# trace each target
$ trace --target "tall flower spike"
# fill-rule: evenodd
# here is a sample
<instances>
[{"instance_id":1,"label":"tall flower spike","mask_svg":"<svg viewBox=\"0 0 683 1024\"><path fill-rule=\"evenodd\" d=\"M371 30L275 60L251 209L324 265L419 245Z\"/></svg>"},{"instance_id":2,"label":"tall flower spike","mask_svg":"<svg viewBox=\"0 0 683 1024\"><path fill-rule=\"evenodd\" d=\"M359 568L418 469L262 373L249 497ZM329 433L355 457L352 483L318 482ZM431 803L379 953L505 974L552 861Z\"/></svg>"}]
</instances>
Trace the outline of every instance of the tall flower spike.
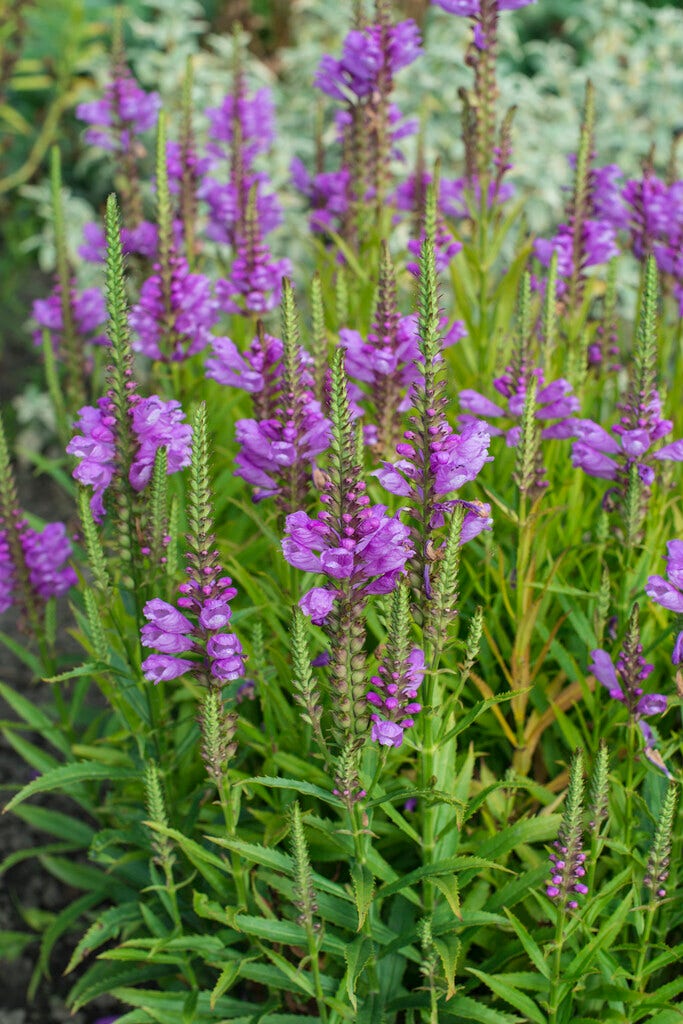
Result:
<instances>
[{"instance_id":1,"label":"tall flower spike","mask_svg":"<svg viewBox=\"0 0 683 1024\"><path fill-rule=\"evenodd\" d=\"M282 310L282 346L270 346L281 354L281 361L268 376L263 375L258 404L265 414L261 419L239 419L235 425L236 438L242 447L236 457L236 473L254 486L254 501L275 495L282 512L289 513L306 504L314 459L328 447L330 432L329 422L322 412L320 402L313 397L313 383L299 342L296 310L291 286L285 278L283 285ZM223 368L214 360L207 363L209 375L224 382L230 382ZM229 344L234 350L231 361L234 365L240 357L232 343L225 340L214 348L227 357ZM264 355L264 344L259 343L259 352Z\"/></svg>"},{"instance_id":2,"label":"tall flower spike","mask_svg":"<svg viewBox=\"0 0 683 1024\"><path fill-rule=\"evenodd\" d=\"M332 430L324 492L321 497L324 508L314 520L301 511L287 516L283 552L289 564L306 571L325 574L326 586L313 588L301 598L300 607L317 624L324 624L331 643L330 674L334 694L332 708L337 739L341 747L367 729L365 630L364 608L368 595L389 593L394 589L411 551L408 528L396 518L387 515L385 506L371 506L357 460L356 438L351 418L342 349L337 351L333 363L330 388L330 415Z\"/></svg>"},{"instance_id":3,"label":"tall flower spike","mask_svg":"<svg viewBox=\"0 0 683 1024\"><path fill-rule=\"evenodd\" d=\"M370 678L372 688L367 695L367 700L374 710L371 715L372 727L371 735L373 740L384 746L401 747L406 729L414 725L414 716L422 709L416 697L425 672L425 660L424 651L410 642L411 625L409 591L405 584L399 584L392 596L391 611L386 644L383 649L377 675Z\"/></svg>"},{"instance_id":4,"label":"tall flower spike","mask_svg":"<svg viewBox=\"0 0 683 1024\"><path fill-rule=\"evenodd\" d=\"M436 563L434 533L444 522L444 515L461 503L461 498L441 500L475 478L488 458L490 436L486 425L475 420L468 424L461 434L456 434L446 420L440 326L440 317L434 241L436 215L434 186L429 186L425 237L421 252L418 307L419 378L413 386L413 412L405 439L396 449L401 458L395 463L385 463L375 475L388 492L409 498L409 515L413 521L412 532L414 553L410 566L411 585L415 593L425 595L416 606L427 607L432 598L432 573ZM462 543L491 526L488 506L465 501L466 512L461 535Z\"/></svg>"},{"instance_id":5,"label":"tall flower spike","mask_svg":"<svg viewBox=\"0 0 683 1024\"><path fill-rule=\"evenodd\" d=\"M558 837L553 844L553 851L550 855L551 869L551 878L546 887L546 894L563 909L574 910L578 908L577 895L585 895L588 891L587 887L581 880L586 874L584 863L587 855L583 852L583 797L584 793L583 758L581 751L577 751L571 763L569 785L565 807Z\"/></svg>"},{"instance_id":6,"label":"tall flower spike","mask_svg":"<svg viewBox=\"0 0 683 1024\"><path fill-rule=\"evenodd\" d=\"M26 617L34 635L40 638L43 634L40 612L44 602L50 598L64 593L78 581L73 567L65 565L71 554L71 546L63 523L47 523L41 532L34 531L26 521L19 506L15 481L3 425L0 417L0 615L16 604Z\"/></svg>"},{"instance_id":7,"label":"tall flower spike","mask_svg":"<svg viewBox=\"0 0 683 1024\"><path fill-rule=\"evenodd\" d=\"M674 782L670 782L660 812L643 882L644 886L650 890L650 903L656 903L665 898L666 894L665 886L669 873L672 838L677 799L677 786Z\"/></svg>"},{"instance_id":8,"label":"tall flower spike","mask_svg":"<svg viewBox=\"0 0 683 1024\"><path fill-rule=\"evenodd\" d=\"M321 699L312 670L305 617L299 608L294 608L290 630L293 674L292 682L295 690L294 699L301 709L301 718L311 728L319 747L327 762L331 761L326 741L323 735L321 723L323 711Z\"/></svg>"},{"instance_id":9,"label":"tall flower spike","mask_svg":"<svg viewBox=\"0 0 683 1024\"><path fill-rule=\"evenodd\" d=\"M637 724L645 741L646 751L655 748L654 733L645 719L663 714L667 707L667 697L662 694L644 694L642 683L647 679L653 669L653 665L646 663L642 655L643 648L640 641L639 608L636 603L632 610L621 650L615 665L607 652L601 649L591 651L592 662L589 667L599 682L607 688L611 697L626 707L631 723ZM667 768L661 768L667 773Z\"/></svg>"},{"instance_id":10,"label":"tall flower spike","mask_svg":"<svg viewBox=\"0 0 683 1024\"><path fill-rule=\"evenodd\" d=\"M61 321L61 347L66 369L66 391L68 407L72 411L80 407L85 400L84 373L84 361L76 331L74 311L72 307L72 294L71 275L68 258L62 199L61 163L59 149L55 145L51 153L51 191L55 244L56 269L60 303Z\"/></svg>"},{"instance_id":11,"label":"tall flower spike","mask_svg":"<svg viewBox=\"0 0 683 1024\"><path fill-rule=\"evenodd\" d=\"M590 784L588 803L589 827L596 838L600 837L604 824L608 821L609 772L609 755L606 741L601 739L593 766Z\"/></svg>"},{"instance_id":12,"label":"tall flower spike","mask_svg":"<svg viewBox=\"0 0 683 1024\"><path fill-rule=\"evenodd\" d=\"M220 691L225 682L238 679L244 672L244 660L241 643L236 635L226 631L232 614L229 602L236 594L230 578L224 575L218 552L214 547L212 495L209 480L206 419L205 406L199 405L193 424L192 457L188 500L187 567L187 581L180 585L177 607L156 597L142 608L147 621L141 632L143 646L156 649L159 653L150 655L141 666L146 678L155 683L177 678L191 671L206 688ZM221 711L220 720L211 717L210 723L220 722L228 728ZM215 735L225 736L224 729ZM176 657L187 653L193 657Z\"/></svg>"},{"instance_id":13,"label":"tall flower spike","mask_svg":"<svg viewBox=\"0 0 683 1024\"><path fill-rule=\"evenodd\" d=\"M154 267L155 272L143 282L138 303L131 310L130 323L137 336L133 346L151 359L167 362L181 361L201 351L214 340L212 329L219 318L218 303L213 296L209 279L202 274L191 273L187 259L177 252L172 200L169 184L166 130L166 120L163 111L160 115L157 142L156 187L158 234L158 261Z\"/></svg>"},{"instance_id":14,"label":"tall flower spike","mask_svg":"<svg viewBox=\"0 0 683 1024\"><path fill-rule=\"evenodd\" d=\"M619 422L612 427L616 438L591 420L578 419L574 421L576 441L572 451L572 463L590 475L614 481L615 485L606 495L603 503L607 510L617 514L626 524L625 538L629 546L639 541L648 506L651 487L656 477L656 463L661 460L683 461L683 440L674 441L657 450L655 444L671 432L673 424L661 416L661 400L656 386L658 285L655 260L651 256L648 261L644 293L639 316L634 356L626 399L620 407L622 414Z\"/></svg>"},{"instance_id":15,"label":"tall flower spike","mask_svg":"<svg viewBox=\"0 0 683 1024\"><path fill-rule=\"evenodd\" d=\"M124 562L132 560L133 530L133 506L129 477L137 445L133 433L131 413L136 386L133 370L133 360L128 319L128 308L125 289L125 272L121 242L120 217L116 196L112 193L107 200L105 220L106 248L106 290L108 321L107 333L111 343L111 362L108 369L109 397L115 440L114 462L117 471L112 478L114 501L114 534L118 550Z\"/></svg>"},{"instance_id":16,"label":"tall flower spike","mask_svg":"<svg viewBox=\"0 0 683 1024\"><path fill-rule=\"evenodd\" d=\"M672 654L672 664L677 665L683 664L683 540L672 540L667 543L667 550L666 579L659 575L649 575L645 588L647 595L656 603L676 613L677 619L676 629L678 633Z\"/></svg>"}]
</instances>

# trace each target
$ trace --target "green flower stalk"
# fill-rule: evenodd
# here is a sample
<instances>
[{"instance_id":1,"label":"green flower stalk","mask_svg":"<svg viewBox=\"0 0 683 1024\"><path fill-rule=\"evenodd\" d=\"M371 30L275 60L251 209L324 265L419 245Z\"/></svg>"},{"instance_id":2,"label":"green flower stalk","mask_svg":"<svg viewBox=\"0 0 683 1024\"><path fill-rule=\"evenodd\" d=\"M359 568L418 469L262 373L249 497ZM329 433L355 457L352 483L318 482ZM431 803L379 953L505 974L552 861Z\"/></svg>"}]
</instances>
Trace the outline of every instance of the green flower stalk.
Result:
<instances>
[{"instance_id":1,"label":"green flower stalk","mask_svg":"<svg viewBox=\"0 0 683 1024\"><path fill-rule=\"evenodd\" d=\"M661 809L647 863L643 884L649 895L646 912L643 933L639 938L640 952L632 986L635 992L644 993L647 985L648 974L646 967L651 948L650 942L656 913L667 894L666 883L669 875L671 850L677 806L678 788L676 783L670 781Z\"/></svg>"},{"instance_id":2,"label":"green flower stalk","mask_svg":"<svg viewBox=\"0 0 683 1024\"><path fill-rule=\"evenodd\" d=\"M55 246L57 286L60 300L62 328L60 337L61 355L64 361L66 373L66 393L67 405L70 412L77 410L85 401L84 369L85 365L84 355L76 330L74 312L72 304L72 282L67 250L62 193L61 165L59 149L54 146L51 153L51 172L50 177Z\"/></svg>"}]
</instances>

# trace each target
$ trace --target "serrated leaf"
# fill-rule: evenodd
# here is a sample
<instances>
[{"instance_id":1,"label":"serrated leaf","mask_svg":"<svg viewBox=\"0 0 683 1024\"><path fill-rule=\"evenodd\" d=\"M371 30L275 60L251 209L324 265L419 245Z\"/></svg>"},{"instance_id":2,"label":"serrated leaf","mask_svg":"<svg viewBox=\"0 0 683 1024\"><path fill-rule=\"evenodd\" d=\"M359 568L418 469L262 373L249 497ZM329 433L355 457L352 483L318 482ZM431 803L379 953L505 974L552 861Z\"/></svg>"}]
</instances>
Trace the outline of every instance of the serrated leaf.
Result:
<instances>
[{"instance_id":1,"label":"serrated leaf","mask_svg":"<svg viewBox=\"0 0 683 1024\"><path fill-rule=\"evenodd\" d=\"M294 922L271 920L243 914L236 914L233 919L232 926L243 933L275 943L282 943L286 945L307 948L307 938L305 929ZM341 939L326 931L321 941L321 949L343 958L346 943Z\"/></svg>"},{"instance_id":2,"label":"serrated leaf","mask_svg":"<svg viewBox=\"0 0 683 1024\"><path fill-rule=\"evenodd\" d=\"M306 795L314 796L335 807L343 807L342 801L330 791L306 781L297 779L265 776L258 776L239 781L236 785L244 787L250 785L262 785L266 787L291 790Z\"/></svg>"},{"instance_id":3,"label":"serrated leaf","mask_svg":"<svg viewBox=\"0 0 683 1024\"><path fill-rule=\"evenodd\" d=\"M30 797L36 794L64 788L77 783L89 781L109 781L114 780L123 781L140 777L139 770L101 764L94 762L85 762L66 765L62 765L52 769L37 779L33 780L15 795L5 807L4 812L8 811Z\"/></svg>"},{"instance_id":4,"label":"serrated leaf","mask_svg":"<svg viewBox=\"0 0 683 1024\"><path fill-rule=\"evenodd\" d=\"M60 839L67 840L77 847L88 848L95 834L94 829L81 820L61 812L35 805L25 804L14 810L15 814L34 828L41 830Z\"/></svg>"},{"instance_id":5,"label":"serrated leaf","mask_svg":"<svg viewBox=\"0 0 683 1024\"><path fill-rule=\"evenodd\" d=\"M141 919L137 902L130 902L117 906L108 908L93 922L77 945L64 971L65 975L71 972L87 956L110 939L119 936L125 925Z\"/></svg>"},{"instance_id":6,"label":"serrated leaf","mask_svg":"<svg viewBox=\"0 0 683 1024\"><path fill-rule=\"evenodd\" d=\"M546 1016L529 996L521 992L505 981L496 976L468 967L468 973L472 974L484 983L496 995L510 1005L524 1014L527 1019L535 1024L546 1024L547 1020Z\"/></svg>"},{"instance_id":7,"label":"serrated leaf","mask_svg":"<svg viewBox=\"0 0 683 1024\"><path fill-rule=\"evenodd\" d=\"M460 891L457 876L453 875L452 877L446 876L435 876L432 881L434 886L444 895L455 917L461 920L462 918L460 899Z\"/></svg>"},{"instance_id":8,"label":"serrated leaf","mask_svg":"<svg viewBox=\"0 0 683 1024\"><path fill-rule=\"evenodd\" d=\"M74 1014L89 1002L101 995L110 995L115 987L129 983L134 984L142 984L148 981L161 981L168 973L165 968L153 965L138 964L133 967L127 966L119 967L110 963L97 962L88 969L71 990L67 998L67 1005Z\"/></svg>"},{"instance_id":9,"label":"serrated leaf","mask_svg":"<svg viewBox=\"0 0 683 1024\"><path fill-rule=\"evenodd\" d=\"M290 876L294 873L294 863L291 856L273 848L269 848L256 844L249 843L227 836L216 836L208 834L204 837L217 845L233 851L252 864L257 864L275 870L279 870Z\"/></svg>"},{"instance_id":10,"label":"serrated leaf","mask_svg":"<svg viewBox=\"0 0 683 1024\"><path fill-rule=\"evenodd\" d=\"M447 989L446 1000L448 1001L456 995L455 978L461 947L460 941L451 937L444 938L433 938L433 943L441 961L447 985Z\"/></svg>"},{"instance_id":11,"label":"serrated leaf","mask_svg":"<svg viewBox=\"0 0 683 1024\"><path fill-rule=\"evenodd\" d=\"M358 917L357 931L362 931L375 891L375 882L372 873L366 865L362 865L356 862L351 867L352 884Z\"/></svg>"},{"instance_id":12,"label":"serrated leaf","mask_svg":"<svg viewBox=\"0 0 683 1024\"><path fill-rule=\"evenodd\" d=\"M620 934L624 924L630 913L632 898L630 891L617 907L611 916L604 922L599 931L572 959L563 972L562 980L566 985L571 986L577 981L584 978L588 972L598 952L605 947L609 948L612 941Z\"/></svg>"},{"instance_id":13,"label":"serrated leaf","mask_svg":"<svg viewBox=\"0 0 683 1024\"><path fill-rule=\"evenodd\" d=\"M234 961L225 965L221 972L211 993L210 1007L213 1011L217 999L231 989L240 976L242 963L239 961Z\"/></svg>"},{"instance_id":14,"label":"serrated leaf","mask_svg":"<svg viewBox=\"0 0 683 1024\"><path fill-rule=\"evenodd\" d=\"M406 889L422 879L441 875L450 874L460 871L472 871L484 868L495 870L510 871L491 860L469 855L459 855L450 857L432 864L428 864L407 873L395 881L384 886L379 890L378 895L383 898Z\"/></svg>"},{"instance_id":15,"label":"serrated leaf","mask_svg":"<svg viewBox=\"0 0 683 1024\"><path fill-rule=\"evenodd\" d=\"M479 1024L525 1024L524 1019L493 1008L476 1000L464 995L456 995L448 1008L450 1014L460 1016L467 1022L479 1022Z\"/></svg>"},{"instance_id":16,"label":"serrated leaf","mask_svg":"<svg viewBox=\"0 0 683 1024\"><path fill-rule=\"evenodd\" d=\"M66 755L69 750L69 745L60 728L34 703L7 685L0 682L0 695L6 702L24 722L46 739L57 749Z\"/></svg>"},{"instance_id":17,"label":"serrated leaf","mask_svg":"<svg viewBox=\"0 0 683 1024\"><path fill-rule=\"evenodd\" d=\"M264 949L265 953L271 961L290 981L298 990L303 992L310 998L315 998L315 986L312 978L307 973L296 967L283 956L274 950Z\"/></svg>"},{"instance_id":18,"label":"serrated leaf","mask_svg":"<svg viewBox=\"0 0 683 1024\"><path fill-rule=\"evenodd\" d=\"M511 912L508 908L502 907L507 916L531 961L544 978L550 979L550 965L546 957L524 925Z\"/></svg>"},{"instance_id":19,"label":"serrated leaf","mask_svg":"<svg viewBox=\"0 0 683 1024\"><path fill-rule=\"evenodd\" d=\"M374 955L374 946L367 936L359 936L347 945L344 954L347 967L345 978L345 985L347 994L355 1012L357 1009L356 986L365 966Z\"/></svg>"}]
</instances>

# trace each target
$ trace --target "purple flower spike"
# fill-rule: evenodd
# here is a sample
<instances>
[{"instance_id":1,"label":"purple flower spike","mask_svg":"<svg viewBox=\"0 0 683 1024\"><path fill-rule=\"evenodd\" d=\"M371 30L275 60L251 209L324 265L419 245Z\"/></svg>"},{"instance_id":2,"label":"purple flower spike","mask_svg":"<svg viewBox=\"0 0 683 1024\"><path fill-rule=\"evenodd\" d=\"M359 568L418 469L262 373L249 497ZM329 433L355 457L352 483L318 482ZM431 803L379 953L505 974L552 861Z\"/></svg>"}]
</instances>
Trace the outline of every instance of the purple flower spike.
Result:
<instances>
[{"instance_id":1,"label":"purple flower spike","mask_svg":"<svg viewBox=\"0 0 683 1024\"><path fill-rule=\"evenodd\" d=\"M190 464L191 427L184 421L184 413L175 399L165 402L156 396L145 398L133 397L131 418L133 432L137 436L138 448L130 468L129 481L135 490L140 491L150 482L157 450L163 446L167 453L167 472L174 473ZM93 487L91 507L94 516L99 522L105 515L103 497L113 478L116 464L115 420L113 415L111 399L106 396L98 400L97 407L85 406L79 410L79 418L73 425L78 432L67 445L66 451L80 460L73 472L74 478L84 485Z\"/></svg>"},{"instance_id":2,"label":"purple flower spike","mask_svg":"<svg viewBox=\"0 0 683 1024\"><path fill-rule=\"evenodd\" d=\"M648 749L655 748L654 732L644 719L663 714L669 702L664 694L644 694L642 684L652 671L654 667L644 661L639 635L638 606L636 605L632 613L622 647L615 665L607 651L599 649L591 651L592 661L588 668L608 691L611 698L617 701L627 709L630 722L639 726L641 732L645 738Z\"/></svg>"},{"instance_id":3,"label":"purple flower spike","mask_svg":"<svg viewBox=\"0 0 683 1024\"><path fill-rule=\"evenodd\" d=\"M645 587L645 592L656 603L679 615L683 615L683 540L671 540L667 544L666 572L668 579L658 575L653 575L649 577ZM677 665L683 663L683 631L679 629L672 655L672 664ZM679 627L683 625L683 621L679 619Z\"/></svg>"},{"instance_id":4,"label":"purple flower spike","mask_svg":"<svg viewBox=\"0 0 683 1024\"><path fill-rule=\"evenodd\" d=\"M88 288L79 293L74 286L69 293L75 331L83 343L99 346L109 345L104 329L107 316L104 297L99 288ZM36 300L33 304L32 313L38 327L33 336L34 344L42 345L42 333L46 328L50 333L50 339L56 355L60 357L62 353L62 336L64 328L60 290L58 285L48 298Z\"/></svg>"},{"instance_id":5,"label":"purple flower spike","mask_svg":"<svg viewBox=\"0 0 683 1024\"><path fill-rule=\"evenodd\" d=\"M211 293L211 284L204 275L191 273L185 258L176 256L171 258L170 277L167 295L159 265L155 267L156 273L143 283L138 303L132 307L130 314L130 326L137 335L132 346L150 359L168 362L182 361L203 350L213 341L212 329L219 318L218 303Z\"/></svg>"},{"instance_id":6,"label":"purple flower spike","mask_svg":"<svg viewBox=\"0 0 683 1024\"><path fill-rule=\"evenodd\" d=\"M90 126L85 133L85 140L90 144L111 152L131 150L137 137L154 128L161 105L158 93L145 94L125 68L107 87L103 99L78 105L76 109L76 116Z\"/></svg>"},{"instance_id":7,"label":"purple flower spike","mask_svg":"<svg viewBox=\"0 0 683 1024\"><path fill-rule=\"evenodd\" d=\"M439 6L447 12L459 16L475 18L479 16L481 0L432 0L432 2ZM516 10L536 2L536 0L498 0L497 6L498 12L503 11Z\"/></svg>"},{"instance_id":8,"label":"purple flower spike","mask_svg":"<svg viewBox=\"0 0 683 1024\"><path fill-rule=\"evenodd\" d=\"M72 548L63 523L48 523L39 531L33 530L19 513L13 525L18 534L23 561L29 577L30 595L21 596L17 591L17 573L12 556L6 528L0 528L0 615L15 604L34 598L43 601L62 595L78 582L73 568L66 563L71 556Z\"/></svg>"}]
</instances>

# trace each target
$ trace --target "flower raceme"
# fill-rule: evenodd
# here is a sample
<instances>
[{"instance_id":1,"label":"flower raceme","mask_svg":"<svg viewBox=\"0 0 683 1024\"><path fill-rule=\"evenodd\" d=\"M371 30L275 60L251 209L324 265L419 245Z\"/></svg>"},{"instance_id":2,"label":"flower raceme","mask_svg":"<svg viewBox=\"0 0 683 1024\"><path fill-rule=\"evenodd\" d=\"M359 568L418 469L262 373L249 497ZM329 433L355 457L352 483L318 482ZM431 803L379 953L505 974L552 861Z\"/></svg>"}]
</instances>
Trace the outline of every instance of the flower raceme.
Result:
<instances>
[{"instance_id":1,"label":"flower raceme","mask_svg":"<svg viewBox=\"0 0 683 1024\"><path fill-rule=\"evenodd\" d=\"M519 442L521 430L520 422L526 399L527 389L526 375L522 375L515 380L509 369L503 376L493 380L494 387L507 401L507 408L502 407L478 392L468 389L459 392L460 405L470 415L460 416L460 423L468 423L473 416L508 419L517 422L505 429L486 423L487 428L492 436L504 434L508 447L516 447ZM579 401L572 393L571 384L562 377L545 385L543 369L537 368L532 371L537 380L536 407L535 418L542 423L552 420L558 421L543 427L542 438L569 438L574 434L573 421L569 418L579 409Z\"/></svg>"},{"instance_id":2,"label":"flower raceme","mask_svg":"<svg viewBox=\"0 0 683 1024\"><path fill-rule=\"evenodd\" d=\"M169 295L165 300L161 268L157 264L154 274L142 284L139 301L131 309L130 324L137 337L133 343L133 348L154 360L181 361L205 349L214 339L212 329L219 319L218 302L212 295L210 280L202 274L191 273L186 259L174 255L171 259Z\"/></svg>"},{"instance_id":3,"label":"flower raceme","mask_svg":"<svg viewBox=\"0 0 683 1024\"><path fill-rule=\"evenodd\" d=\"M19 513L15 520L15 527L18 533L23 559L28 572L29 584L34 595L43 600L63 594L78 581L74 568L65 564L71 555L71 546L64 524L60 522L46 524L41 531L32 530ZM17 571L13 561L5 527L0 529L0 614L8 610L17 601Z\"/></svg>"},{"instance_id":4,"label":"flower raceme","mask_svg":"<svg viewBox=\"0 0 683 1024\"><path fill-rule=\"evenodd\" d=\"M433 0L434 3L439 6L447 12L455 15L476 18L481 14L481 0ZM536 0L497 0L496 8L499 12L503 11L516 10L536 2Z\"/></svg>"},{"instance_id":5,"label":"flower raceme","mask_svg":"<svg viewBox=\"0 0 683 1024\"><path fill-rule=\"evenodd\" d=\"M666 579L660 575L649 575L645 588L647 595L656 603L683 617L683 540L672 540L667 543ZM683 663L683 628L678 633L672 655L672 664L677 665Z\"/></svg>"},{"instance_id":6,"label":"flower raceme","mask_svg":"<svg viewBox=\"0 0 683 1024\"><path fill-rule=\"evenodd\" d=\"M396 518L388 515L384 505L370 506L369 499L361 497L358 502L364 505L355 516L349 515L341 530L333 523L331 514L323 509L315 520L302 511L287 516L286 533L282 546L285 559L293 566L308 572L325 574L328 586L312 588L300 601L301 608L317 625L324 622L339 594L338 587L342 580L350 590L363 595L386 594L392 591L412 551L408 528ZM356 489L363 490L363 483L358 483Z\"/></svg>"},{"instance_id":7,"label":"flower raceme","mask_svg":"<svg viewBox=\"0 0 683 1024\"><path fill-rule=\"evenodd\" d=\"M231 617L229 602L236 594L229 577L220 577L212 583L200 587L192 581L181 584L178 604L193 615L193 621L171 604L157 598L146 603L143 610L147 623L141 629L142 646L153 648L158 652L149 656L141 665L146 679L156 684L177 678L189 672L206 672L211 680L221 682L238 679L244 673L244 661L241 644L236 634L225 631ZM178 657L185 654L193 654L194 658Z\"/></svg>"},{"instance_id":8,"label":"flower raceme","mask_svg":"<svg viewBox=\"0 0 683 1024\"><path fill-rule=\"evenodd\" d=\"M425 662L424 651L417 647L412 647L401 664L397 666L392 663L391 655L385 657L380 664L377 675L371 677L370 681L373 688L367 695L367 701L376 711L371 714L371 739L383 746L401 747L403 740L404 731L414 725L413 715L421 711L421 705L416 700L417 694L425 673Z\"/></svg>"},{"instance_id":9,"label":"flower raceme","mask_svg":"<svg viewBox=\"0 0 683 1024\"><path fill-rule=\"evenodd\" d=\"M131 424L139 446L129 469L129 482L135 491L142 491L151 479L156 453L162 446L167 450L167 473L174 473L190 464L191 427L184 420L184 414L177 400L164 401L155 395L145 398L131 395ZM105 515L103 497L116 472L116 439L112 400L108 395L98 399L97 406L85 406L79 410L79 418L74 425L78 432L67 445L67 452L79 460L72 476L82 484L93 488L91 507L94 516L99 522Z\"/></svg>"}]
</instances>

